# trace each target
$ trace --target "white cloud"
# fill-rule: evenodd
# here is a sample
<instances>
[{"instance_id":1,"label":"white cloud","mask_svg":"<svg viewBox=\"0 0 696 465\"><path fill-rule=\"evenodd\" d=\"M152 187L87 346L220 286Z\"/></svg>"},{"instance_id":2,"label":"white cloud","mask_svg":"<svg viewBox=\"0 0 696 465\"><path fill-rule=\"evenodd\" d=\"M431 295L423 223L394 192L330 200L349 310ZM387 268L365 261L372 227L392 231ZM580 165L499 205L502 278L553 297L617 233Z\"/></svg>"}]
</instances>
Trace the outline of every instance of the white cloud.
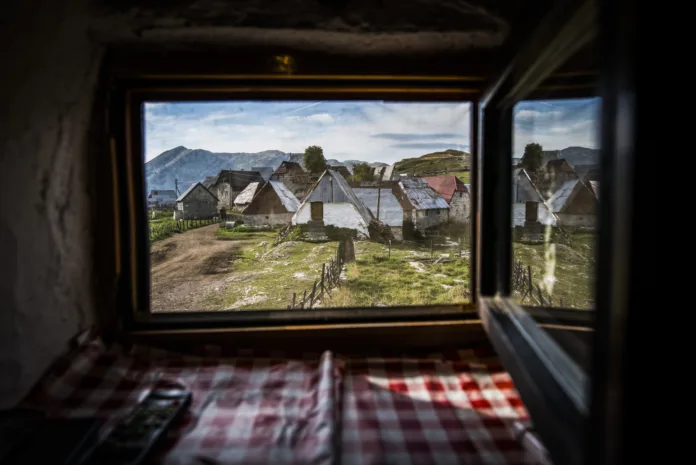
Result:
<instances>
[{"instance_id":1,"label":"white cloud","mask_svg":"<svg viewBox=\"0 0 696 465\"><path fill-rule=\"evenodd\" d=\"M392 163L404 158L419 156L434 150L426 149L428 142L434 147L439 145L468 150L470 122L470 104L463 103L312 102L231 102L209 104L201 103L145 104L146 160L151 159L163 152L179 145L219 152L255 152L274 149L289 152L302 152L309 144L322 146L327 158L354 159ZM564 106L559 103L538 103L521 105L515 113L514 156L520 156L527 142L539 142L546 150L559 149L574 145L596 147L595 122L592 112Z\"/></svg>"}]
</instances>

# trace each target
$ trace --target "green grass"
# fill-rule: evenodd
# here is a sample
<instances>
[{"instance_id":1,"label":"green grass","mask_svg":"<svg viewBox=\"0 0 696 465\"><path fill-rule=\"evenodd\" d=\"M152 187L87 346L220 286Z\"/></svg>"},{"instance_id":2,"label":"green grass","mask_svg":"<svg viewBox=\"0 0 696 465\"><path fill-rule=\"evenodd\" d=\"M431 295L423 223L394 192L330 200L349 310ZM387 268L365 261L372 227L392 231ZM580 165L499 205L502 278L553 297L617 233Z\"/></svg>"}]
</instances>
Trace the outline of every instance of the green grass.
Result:
<instances>
[{"instance_id":1,"label":"green grass","mask_svg":"<svg viewBox=\"0 0 696 465\"><path fill-rule=\"evenodd\" d=\"M313 282L321 277L321 268L323 263L328 263L331 258L335 257L338 242L330 242L319 244L291 241L272 247L272 233L266 232L248 233L252 236L246 239L232 262L232 272L223 296L222 309L236 308L249 309L286 308L291 303L293 292L298 293L298 299L305 289L310 293Z\"/></svg>"},{"instance_id":2,"label":"green grass","mask_svg":"<svg viewBox=\"0 0 696 465\"><path fill-rule=\"evenodd\" d=\"M340 287L331 290L332 298L325 297L319 307L366 307L379 305L396 306L461 303L468 301L469 260L465 258L446 263L431 264L417 259L430 257L430 249L412 244L393 244L390 258L387 245L363 241L356 243L356 261L346 265L345 272L347 279L342 282ZM305 289L309 293L315 280L320 280L322 263L327 263L335 256L339 241L331 241L319 244L297 241L288 241L273 247L273 232L232 232L246 236L233 238L239 240L239 247L231 258L231 269L223 292L209 296L211 306L222 309L240 309L247 310L277 308L284 309L291 303L294 292L300 300ZM434 249L434 257L438 258L443 252L452 254L453 249ZM408 261L416 262L423 267L422 273L416 270Z\"/></svg>"},{"instance_id":3,"label":"green grass","mask_svg":"<svg viewBox=\"0 0 696 465\"><path fill-rule=\"evenodd\" d=\"M330 305L342 307L398 306L444 304L463 303L469 301L469 260L465 258L457 258L450 262L434 264L430 262L421 261L417 259L430 257L430 249L412 244L392 244L390 256L388 246L366 241L356 243L356 262L345 265L347 279L338 289ZM433 255L435 259L444 253L455 259L454 249L449 249L435 249ZM419 268L412 266L409 262L416 263Z\"/></svg>"},{"instance_id":4,"label":"green grass","mask_svg":"<svg viewBox=\"0 0 696 465\"><path fill-rule=\"evenodd\" d=\"M594 263L593 256L595 235L586 233L572 234L571 245L559 244L552 244L528 245L515 243L513 247L516 258L526 265L531 265L533 282L541 286L545 294L551 294L553 306L561 306L561 298L564 307L589 309L594 307Z\"/></svg>"},{"instance_id":5,"label":"green grass","mask_svg":"<svg viewBox=\"0 0 696 465\"><path fill-rule=\"evenodd\" d=\"M468 153L456 150L447 150L447 151L428 154L421 157L404 159L396 163L395 170L402 174L425 175L442 172L447 172L451 174L458 172L464 172L470 169L470 157Z\"/></svg>"},{"instance_id":6,"label":"green grass","mask_svg":"<svg viewBox=\"0 0 696 465\"><path fill-rule=\"evenodd\" d=\"M216 230L216 237L221 240L235 240L255 238L259 238L264 237L271 240L275 238L279 231L275 229L270 229L261 230L250 228L241 225L230 229L221 227Z\"/></svg>"},{"instance_id":7,"label":"green grass","mask_svg":"<svg viewBox=\"0 0 696 465\"><path fill-rule=\"evenodd\" d=\"M470 184L470 171L452 171L445 174L449 175L453 175L455 176L465 184Z\"/></svg>"}]
</instances>

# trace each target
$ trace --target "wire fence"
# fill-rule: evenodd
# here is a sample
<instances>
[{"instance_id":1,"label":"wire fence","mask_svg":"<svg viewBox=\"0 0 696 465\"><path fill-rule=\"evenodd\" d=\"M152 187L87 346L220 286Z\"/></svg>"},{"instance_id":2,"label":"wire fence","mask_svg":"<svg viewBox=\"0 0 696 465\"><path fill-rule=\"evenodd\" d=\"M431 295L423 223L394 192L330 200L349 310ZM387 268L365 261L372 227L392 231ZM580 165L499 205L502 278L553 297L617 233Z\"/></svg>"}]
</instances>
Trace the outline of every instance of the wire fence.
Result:
<instances>
[{"instance_id":1,"label":"wire fence","mask_svg":"<svg viewBox=\"0 0 696 465\"><path fill-rule=\"evenodd\" d=\"M176 233L182 233L189 230L194 229L212 224L217 223L218 219L214 217L207 219L175 220L171 219L160 223L150 223L149 228L149 236L150 242L155 242L166 238Z\"/></svg>"}]
</instances>

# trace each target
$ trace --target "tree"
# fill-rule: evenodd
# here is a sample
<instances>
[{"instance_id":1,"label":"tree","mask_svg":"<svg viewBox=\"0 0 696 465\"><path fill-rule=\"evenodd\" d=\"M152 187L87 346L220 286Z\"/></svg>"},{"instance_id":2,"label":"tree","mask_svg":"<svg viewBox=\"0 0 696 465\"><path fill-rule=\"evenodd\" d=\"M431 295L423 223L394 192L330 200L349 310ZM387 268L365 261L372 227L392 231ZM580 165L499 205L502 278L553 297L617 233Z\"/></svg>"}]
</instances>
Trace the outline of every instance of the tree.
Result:
<instances>
[{"instance_id":1,"label":"tree","mask_svg":"<svg viewBox=\"0 0 696 465\"><path fill-rule=\"evenodd\" d=\"M353 180L358 181L372 181L375 177L373 168L366 163L360 163L353 166Z\"/></svg>"},{"instance_id":2,"label":"tree","mask_svg":"<svg viewBox=\"0 0 696 465\"><path fill-rule=\"evenodd\" d=\"M318 146L310 146L305 149L303 160L306 167L310 172L315 174L322 173L327 167L327 165L322 148Z\"/></svg>"},{"instance_id":3,"label":"tree","mask_svg":"<svg viewBox=\"0 0 696 465\"><path fill-rule=\"evenodd\" d=\"M528 171L533 172L537 171L541 167L543 163L543 159L542 152L543 150L541 145L537 143L530 143L525 146L525 150L521 162L523 168Z\"/></svg>"}]
</instances>

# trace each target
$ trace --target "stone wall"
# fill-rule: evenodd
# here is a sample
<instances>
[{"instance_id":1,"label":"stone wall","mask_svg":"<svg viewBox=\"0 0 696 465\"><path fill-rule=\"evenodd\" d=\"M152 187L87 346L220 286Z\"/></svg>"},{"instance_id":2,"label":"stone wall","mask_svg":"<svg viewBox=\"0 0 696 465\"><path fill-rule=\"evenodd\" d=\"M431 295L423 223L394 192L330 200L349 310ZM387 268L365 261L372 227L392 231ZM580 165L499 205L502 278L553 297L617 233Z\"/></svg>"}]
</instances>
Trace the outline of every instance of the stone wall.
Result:
<instances>
[{"instance_id":1,"label":"stone wall","mask_svg":"<svg viewBox=\"0 0 696 465\"><path fill-rule=\"evenodd\" d=\"M415 210L412 216L415 229L422 231L442 224L448 222L449 218L449 209L431 209L429 210Z\"/></svg>"},{"instance_id":2,"label":"stone wall","mask_svg":"<svg viewBox=\"0 0 696 465\"><path fill-rule=\"evenodd\" d=\"M285 226L291 224L294 213L278 213L260 214L244 215L243 219L245 224L259 226L263 225L278 226Z\"/></svg>"},{"instance_id":3,"label":"stone wall","mask_svg":"<svg viewBox=\"0 0 696 465\"><path fill-rule=\"evenodd\" d=\"M460 223L465 223L469 221L471 208L470 201L470 196L468 192L460 191L455 191L449 204L450 208L449 213L449 217L450 221Z\"/></svg>"}]
</instances>

